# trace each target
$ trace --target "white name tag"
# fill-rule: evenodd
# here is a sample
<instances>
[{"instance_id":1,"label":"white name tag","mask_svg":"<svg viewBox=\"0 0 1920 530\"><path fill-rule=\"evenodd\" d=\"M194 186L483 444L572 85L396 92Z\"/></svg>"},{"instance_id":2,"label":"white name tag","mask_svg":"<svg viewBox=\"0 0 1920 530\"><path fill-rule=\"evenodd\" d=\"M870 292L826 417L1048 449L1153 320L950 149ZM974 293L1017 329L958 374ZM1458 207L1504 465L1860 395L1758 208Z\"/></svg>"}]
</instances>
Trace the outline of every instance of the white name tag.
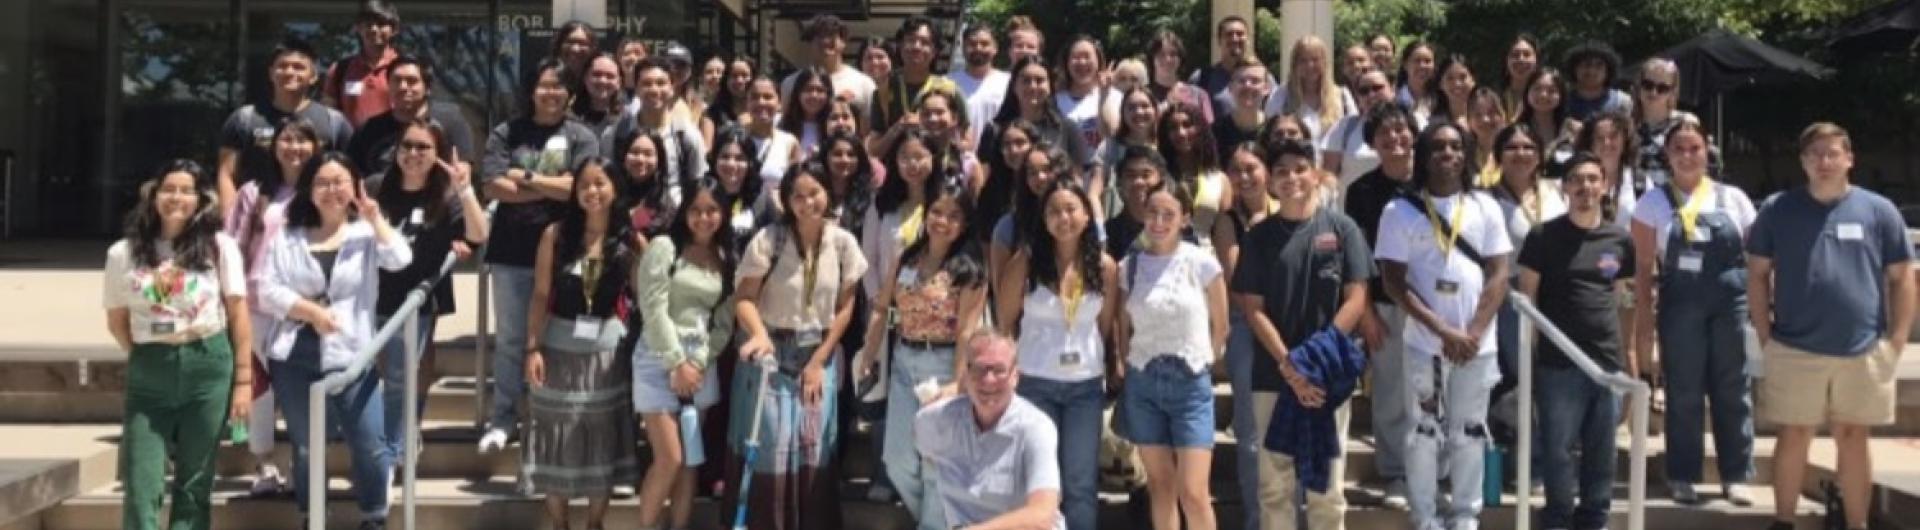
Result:
<instances>
[{"instance_id":1,"label":"white name tag","mask_svg":"<svg viewBox=\"0 0 1920 530\"><path fill-rule=\"evenodd\" d=\"M583 316L575 319L572 335L575 339L590 340L597 340L600 336L603 323L602 319L594 317L587 317Z\"/></svg>"},{"instance_id":2,"label":"white name tag","mask_svg":"<svg viewBox=\"0 0 1920 530\"><path fill-rule=\"evenodd\" d=\"M1075 367L1080 365L1083 361L1083 357L1079 352L1073 351L1067 351L1060 354L1060 365L1063 367Z\"/></svg>"},{"instance_id":3,"label":"white name tag","mask_svg":"<svg viewBox=\"0 0 1920 530\"><path fill-rule=\"evenodd\" d=\"M916 283L918 278L918 271L917 267L910 267L901 269L897 282L902 286L910 286Z\"/></svg>"},{"instance_id":4,"label":"white name tag","mask_svg":"<svg viewBox=\"0 0 1920 530\"><path fill-rule=\"evenodd\" d=\"M414 208L409 215L409 223L415 225L423 225L425 220L424 210L420 208Z\"/></svg>"},{"instance_id":5,"label":"white name tag","mask_svg":"<svg viewBox=\"0 0 1920 530\"><path fill-rule=\"evenodd\" d=\"M1854 241L1863 239L1864 235L1864 230L1861 224L1857 223L1841 223L1836 226L1836 233L1839 239L1846 241Z\"/></svg>"},{"instance_id":6,"label":"white name tag","mask_svg":"<svg viewBox=\"0 0 1920 530\"><path fill-rule=\"evenodd\" d=\"M175 320L168 318L154 320L150 324L150 334L157 336L161 336L172 335L178 331L178 324Z\"/></svg>"},{"instance_id":7,"label":"white name tag","mask_svg":"<svg viewBox=\"0 0 1920 530\"><path fill-rule=\"evenodd\" d=\"M349 81L345 83L344 90L345 95L350 96L358 96L362 94L364 90L364 81Z\"/></svg>"},{"instance_id":8,"label":"white name tag","mask_svg":"<svg viewBox=\"0 0 1920 530\"><path fill-rule=\"evenodd\" d=\"M1682 254L1678 259L1678 267L1681 271L1697 273L1701 271L1703 263L1703 257L1702 253L1689 251Z\"/></svg>"}]
</instances>

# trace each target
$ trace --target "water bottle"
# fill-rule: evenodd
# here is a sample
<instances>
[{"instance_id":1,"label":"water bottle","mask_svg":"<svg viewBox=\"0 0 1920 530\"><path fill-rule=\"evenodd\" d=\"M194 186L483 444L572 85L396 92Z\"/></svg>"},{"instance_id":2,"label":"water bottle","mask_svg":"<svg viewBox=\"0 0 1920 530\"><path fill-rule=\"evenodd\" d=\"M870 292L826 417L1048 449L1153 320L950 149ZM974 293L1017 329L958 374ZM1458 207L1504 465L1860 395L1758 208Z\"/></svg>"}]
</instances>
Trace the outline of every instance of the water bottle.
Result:
<instances>
[{"instance_id":1,"label":"water bottle","mask_svg":"<svg viewBox=\"0 0 1920 530\"><path fill-rule=\"evenodd\" d=\"M684 456L684 466L691 468L705 464L704 449L702 443L698 409L692 403L684 403L680 409L679 424Z\"/></svg>"},{"instance_id":2,"label":"water bottle","mask_svg":"<svg viewBox=\"0 0 1920 530\"><path fill-rule=\"evenodd\" d=\"M1483 501L1486 507L1499 507L1503 505L1504 467L1504 457L1505 453L1496 443L1486 443L1485 448L1483 487Z\"/></svg>"},{"instance_id":3,"label":"water bottle","mask_svg":"<svg viewBox=\"0 0 1920 530\"><path fill-rule=\"evenodd\" d=\"M249 440L249 434L246 422L242 421L229 421L229 440L232 444L237 445L246 444Z\"/></svg>"},{"instance_id":4,"label":"water bottle","mask_svg":"<svg viewBox=\"0 0 1920 530\"><path fill-rule=\"evenodd\" d=\"M1750 324L1742 324L1741 328L1744 341L1746 358L1744 368L1745 374L1749 377L1758 378L1764 375L1764 351L1755 328Z\"/></svg>"}]
</instances>

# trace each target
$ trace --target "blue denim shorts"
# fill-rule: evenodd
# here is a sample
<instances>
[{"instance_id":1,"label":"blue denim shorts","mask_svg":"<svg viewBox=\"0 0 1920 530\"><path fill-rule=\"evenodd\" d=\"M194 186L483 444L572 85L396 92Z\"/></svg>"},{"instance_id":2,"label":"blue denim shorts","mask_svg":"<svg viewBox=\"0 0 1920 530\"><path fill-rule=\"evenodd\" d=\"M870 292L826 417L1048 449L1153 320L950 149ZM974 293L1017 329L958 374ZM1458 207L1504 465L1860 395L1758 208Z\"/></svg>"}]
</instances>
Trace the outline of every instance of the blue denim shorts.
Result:
<instances>
[{"instance_id":1,"label":"blue denim shorts","mask_svg":"<svg viewBox=\"0 0 1920 530\"><path fill-rule=\"evenodd\" d=\"M1193 371L1186 361L1175 356L1162 356L1150 361L1144 370L1129 365L1119 411L1125 424L1123 435L1136 445L1181 448L1211 448L1214 444L1215 414L1210 370Z\"/></svg>"},{"instance_id":2,"label":"blue denim shorts","mask_svg":"<svg viewBox=\"0 0 1920 530\"><path fill-rule=\"evenodd\" d=\"M633 405L637 413L674 412L680 410L682 399L672 391L670 383L671 371L648 349L642 340L636 344L632 362ZM703 409L710 407L719 401L719 382L716 369L711 366L705 371L703 382L691 399L696 408Z\"/></svg>"}]
</instances>

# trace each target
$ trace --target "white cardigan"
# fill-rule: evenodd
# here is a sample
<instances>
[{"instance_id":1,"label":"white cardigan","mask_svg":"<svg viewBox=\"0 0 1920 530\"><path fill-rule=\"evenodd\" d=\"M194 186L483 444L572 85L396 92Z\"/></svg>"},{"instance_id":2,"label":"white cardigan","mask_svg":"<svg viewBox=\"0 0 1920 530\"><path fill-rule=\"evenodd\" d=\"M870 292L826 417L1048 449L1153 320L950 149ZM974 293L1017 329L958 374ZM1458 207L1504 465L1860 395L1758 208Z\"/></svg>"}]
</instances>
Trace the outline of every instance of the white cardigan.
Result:
<instances>
[{"instance_id":1,"label":"white cardigan","mask_svg":"<svg viewBox=\"0 0 1920 530\"><path fill-rule=\"evenodd\" d=\"M322 336L321 367L323 371L342 370L379 330L373 316L378 295L379 270L400 271L413 260L411 247L403 240L379 242L372 225L362 221L353 221L342 227L345 239L338 251L330 282L311 253L306 229L290 227L280 233L268 248L258 297L261 311L279 319L266 336L264 356L275 361L286 361L304 323L290 319L288 315L298 301L326 295L329 309L338 329L335 333Z\"/></svg>"}]
</instances>

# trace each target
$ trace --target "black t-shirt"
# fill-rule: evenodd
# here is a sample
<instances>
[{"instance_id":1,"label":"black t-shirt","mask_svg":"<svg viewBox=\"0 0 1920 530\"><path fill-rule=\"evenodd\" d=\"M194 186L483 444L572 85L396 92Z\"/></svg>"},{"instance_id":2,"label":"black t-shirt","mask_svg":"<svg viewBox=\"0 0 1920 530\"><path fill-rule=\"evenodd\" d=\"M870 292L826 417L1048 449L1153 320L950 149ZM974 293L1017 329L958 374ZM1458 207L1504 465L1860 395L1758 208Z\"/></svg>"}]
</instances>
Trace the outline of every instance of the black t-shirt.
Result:
<instances>
[{"instance_id":1,"label":"black t-shirt","mask_svg":"<svg viewBox=\"0 0 1920 530\"><path fill-rule=\"evenodd\" d=\"M1212 107L1213 115L1217 117L1225 117L1232 111L1232 99L1228 89L1232 80L1232 71L1216 63L1208 65L1194 72L1189 79L1189 83L1202 89L1209 97Z\"/></svg>"},{"instance_id":2,"label":"black t-shirt","mask_svg":"<svg viewBox=\"0 0 1920 530\"><path fill-rule=\"evenodd\" d=\"M236 187L251 180L255 176L279 171L273 152L274 133L281 121L296 114L314 127L324 145L316 146L316 152L346 148L353 134L352 126L343 114L317 101L311 101L295 113L284 112L269 104L247 105L233 112L221 127L220 147L238 151L234 183Z\"/></svg>"},{"instance_id":3,"label":"black t-shirt","mask_svg":"<svg viewBox=\"0 0 1920 530\"><path fill-rule=\"evenodd\" d=\"M1037 145L1043 142L1059 147L1072 159L1078 161L1082 176L1095 162L1095 152L1085 144L1085 140L1077 128L1068 125L1041 123L1033 123L1040 138L1033 139L1033 143ZM982 156L1001 157L999 141L1003 124L996 122L988 125L982 132L980 143L975 152ZM1025 185L1016 178L1015 184Z\"/></svg>"},{"instance_id":4,"label":"black t-shirt","mask_svg":"<svg viewBox=\"0 0 1920 530\"><path fill-rule=\"evenodd\" d=\"M1344 207L1345 214L1353 219L1362 232L1369 247L1377 245L1378 229L1384 208L1396 197L1400 196L1408 184L1386 176L1382 170L1377 168L1364 174L1349 186L1346 193ZM1370 299L1375 303L1392 304L1380 280L1377 276L1369 284Z\"/></svg>"},{"instance_id":5,"label":"black t-shirt","mask_svg":"<svg viewBox=\"0 0 1920 530\"><path fill-rule=\"evenodd\" d=\"M550 176L570 172L574 166L599 152L598 136L585 126L570 120L551 126L538 125L529 118L517 118L495 127L489 137L481 173L486 180L504 178L509 169L524 169L540 175ZM532 267L541 232L555 217L554 211L563 205L562 201L539 200L525 203L500 203L495 212L488 247L487 262L511 266Z\"/></svg>"},{"instance_id":6,"label":"black t-shirt","mask_svg":"<svg viewBox=\"0 0 1920 530\"><path fill-rule=\"evenodd\" d=\"M381 271L376 312L381 315L393 315L408 293L422 281L432 278L439 270L454 241L465 234L464 211L458 197L430 197L428 190L410 191L397 189L390 195L378 195L382 213L398 232L409 241L414 258L407 267L397 272ZM451 279L437 284L427 303L422 306L422 313L428 315L447 315L455 311ZM444 210L436 220L427 209L432 200L444 201Z\"/></svg>"},{"instance_id":7,"label":"black t-shirt","mask_svg":"<svg viewBox=\"0 0 1920 530\"><path fill-rule=\"evenodd\" d=\"M1145 228L1144 224L1137 221L1133 217L1123 212L1104 223L1104 230L1106 237L1104 244L1105 251L1116 261L1122 260L1135 245Z\"/></svg>"},{"instance_id":8,"label":"black t-shirt","mask_svg":"<svg viewBox=\"0 0 1920 530\"><path fill-rule=\"evenodd\" d=\"M1530 232L1519 254L1519 265L1540 274L1540 282L1536 302L1542 313L1604 369L1619 370L1621 363L1617 300L1614 289L1615 282L1635 275L1635 259L1629 234L1614 223L1603 222L1594 229L1584 229L1573 224L1567 215L1549 221ZM1571 367L1571 363L1557 346L1542 336L1538 341L1540 362L1554 367Z\"/></svg>"},{"instance_id":9,"label":"black t-shirt","mask_svg":"<svg viewBox=\"0 0 1920 530\"><path fill-rule=\"evenodd\" d=\"M1229 160L1233 149L1243 142L1258 139L1259 125L1255 126L1253 130L1246 130L1239 127L1233 118L1233 113L1218 115L1212 125L1212 132L1215 140L1216 160L1223 161Z\"/></svg>"},{"instance_id":10,"label":"black t-shirt","mask_svg":"<svg viewBox=\"0 0 1920 530\"><path fill-rule=\"evenodd\" d=\"M403 125L390 110L368 120L354 136L345 149L347 155L367 178L369 189L376 189L388 170L392 167L394 147L398 144ZM451 104L439 105L429 105L428 117L441 127L445 135L445 140L457 153L460 159L472 165L484 155L474 149L472 130L462 113Z\"/></svg>"},{"instance_id":11,"label":"black t-shirt","mask_svg":"<svg viewBox=\"0 0 1920 530\"><path fill-rule=\"evenodd\" d=\"M1304 221L1289 220L1277 215L1270 215L1251 229L1241 245L1241 255L1230 285L1232 292L1262 296L1265 304L1264 311L1290 348L1331 324L1343 300L1342 294L1347 283L1369 279L1375 275L1370 247L1355 222L1343 214L1323 208ZM1254 391L1280 391L1284 385L1272 352L1255 340L1260 353L1254 356Z\"/></svg>"}]
</instances>

